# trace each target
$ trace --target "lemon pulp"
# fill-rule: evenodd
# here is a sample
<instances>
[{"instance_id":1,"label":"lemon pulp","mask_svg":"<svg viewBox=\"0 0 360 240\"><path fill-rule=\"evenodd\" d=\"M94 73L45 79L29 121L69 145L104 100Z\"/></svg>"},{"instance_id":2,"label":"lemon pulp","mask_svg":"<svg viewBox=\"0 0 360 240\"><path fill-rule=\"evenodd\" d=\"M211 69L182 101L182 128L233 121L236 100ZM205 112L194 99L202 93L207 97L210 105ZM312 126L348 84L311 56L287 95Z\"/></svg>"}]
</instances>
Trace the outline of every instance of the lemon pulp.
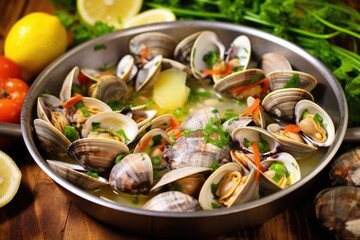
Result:
<instances>
[{"instance_id":1,"label":"lemon pulp","mask_svg":"<svg viewBox=\"0 0 360 240\"><path fill-rule=\"evenodd\" d=\"M20 185L21 177L21 173L19 169L15 163L8 155L1 151L0 152L0 207L1 207L5 205L13 199L13 198L17 192Z\"/></svg>"}]
</instances>

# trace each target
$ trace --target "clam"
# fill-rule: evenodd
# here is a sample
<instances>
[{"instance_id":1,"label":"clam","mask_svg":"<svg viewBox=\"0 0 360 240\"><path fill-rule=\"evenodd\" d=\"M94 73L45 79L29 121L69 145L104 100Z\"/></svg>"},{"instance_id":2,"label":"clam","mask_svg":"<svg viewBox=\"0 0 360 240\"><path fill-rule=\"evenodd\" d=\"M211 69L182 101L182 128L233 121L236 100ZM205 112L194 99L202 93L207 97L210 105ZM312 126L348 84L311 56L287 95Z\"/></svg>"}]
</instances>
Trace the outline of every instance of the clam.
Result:
<instances>
[{"instance_id":1,"label":"clam","mask_svg":"<svg viewBox=\"0 0 360 240\"><path fill-rule=\"evenodd\" d=\"M340 155L332 162L331 167L329 174L333 185L347 185L360 187L360 147L356 147Z\"/></svg>"},{"instance_id":2,"label":"clam","mask_svg":"<svg viewBox=\"0 0 360 240\"><path fill-rule=\"evenodd\" d=\"M171 184L176 184L180 191L189 195L194 196L198 194L205 180L203 173L211 171L211 168L196 166L187 166L189 167L184 167L172 170L162 176L158 183L152 187L151 191L155 191L164 186Z\"/></svg>"},{"instance_id":3,"label":"clam","mask_svg":"<svg viewBox=\"0 0 360 240\"><path fill-rule=\"evenodd\" d=\"M79 80L78 80L80 72L80 68L77 66L75 66L67 75L62 85L60 92L59 97L62 102L66 102L67 100L71 98L72 94L72 86L73 84L77 84L80 85Z\"/></svg>"},{"instance_id":4,"label":"clam","mask_svg":"<svg viewBox=\"0 0 360 240\"><path fill-rule=\"evenodd\" d=\"M198 210L199 210L199 205L198 201L194 198L188 195L178 191L170 191L162 193L161 193L155 196L146 202L142 207L144 209L155 211L176 212L192 212Z\"/></svg>"},{"instance_id":5,"label":"clam","mask_svg":"<svg viewBox=\"0 0 360 240\"><path fill-rule=\"evenodd\" d=\"M103 138L116 139L123 143L128 144L133 141L136 137L138 133L138 128L136 122L131 118L122 114L115 112L103 112L96 114L87 119L82 130L81 134L83 138Z\"/></svg>"},{"instance_id":6,"label":"clam","mask_svg":"<svg viewBox=\"0 0 360 240\"><path fill-rule=\"evenodd\" d=\"M135 58L135 62L143 64L145 59L148 61L152 59L156 56L160 55L166 58L172 58L175 48L178 43L176 39L169 35L164 33L156 32L144 32L146 33L139 34L132 38L129 43L129 48L130 52Z\"/></svg>"},{"instance_id":7,"label":"clam","mask_svg":"<svg viewBox=\"0 0 360 240\"><path fill-rule=\"evenodd\" d=\"M175 139L176 139L180 136L177 135L181 135L180 129L178 127L178 123L174 116L170 114L164 114L154 118L142 126L139 130L138 138L142 136L144 134L152 129L159 128L164 130L169 134L170 138Z\"/></svg>"},{"instance_id":8,"label":"clam","mask_svg":"<svg viewBox=\"0 0 360 240\"><path fill-rule=\"evenodd\" d=\"M62 102L56 97L52 95L46 94L44 94L37 98L37 115L39 119L42 119L50 123L55 127L61 132L63 132L66 125L70 125L70 123L66 115L65 111L61 106Z\"/></svg>"},{"instance_id":9,"label":"clam","mask_svg":"<svg viewBox=\"0 0 360 240\"><path fill-rule=\"evenodd\" d=\"M187 81L195 81L196 79L193 75L193 74L189 66L183 64L183 63L167 58L163 58L162 61L161 65L161 69L162 71L165 70L172 68L175 68L180 70L186 73L187 79Z\"/></svg>"},{"instance_id":10,"label":"clam","mask_svg":"<svg viewBox=\"0 0 360 240\"><path fill-rule=\"evenodd\" d=\"M114 75L107 74L105 75L100 77L98 81L91 85L89 89L88 90L88 94L92 97L103 101L104 102L116 101L120 101L124 99L127 95L129 90L125 82L123 81L118 77Z\"/></svg>"},{"instance_id":11,"label":"clam","mask_svg":"<svg viewBox=\"0 0 360 240\"><path fill-rule=\"evenodd\" d=\"M237 72L226 76L222 78L214 84L215 91L224 96L232 98L241 99L246 99L250 96L257 97L261 97L266 94L267 90L266 83L267 85L266 79L264 79L264 72L260 69L248 69L243 71Z\"/></svg>"},{"instance_id":12,"label":"clam","mask_svg":"<svg viewBox=\"0 0 360 240\"><path fill-rule=\"evenodd\" d=\"M321 191L316 195L315 202L315 211L316 217L322 227L323 227L333 234L335 235L336 239L360 239L360 233L360 188L352 186L338 186L336 187L328 188Z\"/></svg>"},{"instance_id":13,"label":"clam","mask_svg":"<svg viewBox=\"0 0 360 240\"><path fill-rule=\"evenodd\" d=\"M310 142L305 138L301 132L295 132L290 130L285 127L287 126L283 126L277 123L272 123L267 126L267 130L280 142L283 149L283 150L296 155L302 155L305 153L309 152L313 152L317 150L317 147L313 146L311 142Z\"/></svg>"},{"instance_id":14,"label":"clam","mask_svg":"<svg viewBox=\"0 0 360 240\"><path fill-rule=\"evenodd\" d=\"M306 100L301 100L296 104L295 109L295 122L300 126L303 133L305 137L315 145L321 147L326 147L330 146L333 142L335 138L335 128L333 123L329 115L318 105L312 101Z\"/></svg>"},{"instance_id":15,"label":"clam","mask_svg":"<svg viewBox=\"0 0 360 240\"><path fill-rule=\"evenodd\" d=\"M204 129L206 125L210 123L210 119L213 118L220 120L220 116L217 109L216 109L212 107L205 107L190 114L181 124L180 128L183 130L189 130L191 131L200 129Z\"/></svg>"},{"instance_id":16,"label":"clam","mask_svg":"<svg viewBox=\"0 0 360 240\"><path fill-rule=\"evenodd\" d=\"M57 128L47 121L42 119L34 119L33 123L35 132L38 139L42 148L43 149L48 153L56 154L62 156L68 155L67 154L67 149L70 144L71 144L70 140L66 138L64 134Z\"/></svg>"},{"instance_id":17,"label":"clam","mask_svg":"<svg viewBox=\"0 0 360 240\"><path fill-rule=\"evenodd\" d=\"M159 128L155 128L146 133L140 140L135 147L133 151L135 153L142 152L146 152L152 160L154 170L155 169L164 169L168 165L166 161L162 156L165 146L169 144L172 144L173 141L165 131Z\"/></svg>"},{"instance_id":18,"label":"clam","mask_svg":"<svg viewBox=\"0 0 360 240\"><path fill-rule=\"evenodd\" d=\"M307 73L293 70L276 70L278 71L273 71L266 75L267 79L268 78L270 86L270 91L275 91L275 90L284 88L288 87L292 87L301 88L310 92L314 89L317 84L317 79L313 76Z\"/></svg>"},{"instance_id":19,"label":"clam","mask_svg":"<svg viewBox=\"0 0 360 240\"><path fill-rule=\"evenodd\" d=\"M117 65L116 70L116 76L120 78L123 81L127 83L133 79L137 73L138 70L135 64L135 60L133 56L129 54L126 55L122 57Z\"/></svg>"},{"instance_id":20,"label":"clam","mask_svg":"<svg viewBox=\"0 0 360 240\"><path fill-rule=\"evenodd\" d=\"M287 88L283 89L279 89L271 92L265 96L262 100L261 104L267 113L268 113L276 118L282 119L286 121L293 121L295 117L295 107L297 103L301 100L306 99L313 101L314 99L311 93L306 90L299 88Z\"/></svg>"},{"instance_id":21,"label":"clam","mask_svg":"<svg viewBox=\"0 0 360 240\"><path fill-rule=\"evenodd\" d=\"M179 42L174 50L174 58L175 60L180 62L187 66L190 66L190 58L192 49L195 42L197 38L202 32L203 31L198 31L200 32L196 32L186 37Z\"/></svg>"},{"instance_id":22,"label":"clam","mask_svg":"<svg viewBox=\"0 0 360 240\"><path fill-rule=\"evenodd\" d=\"M145 153L133 153L127 155L118 163L111 169L110 175L109 179L110 185L113 189L121 191L126 193L139 194L148 194L148 193L153 182L153 170L151 160L149 156Z\"/></svg>"},{"instance_id":23,"label":"clam","mask_svg":"<svg viewBox=\"0 0 360 240\"><path fill-rule=\"evenodd\" d=\"M202 73L203 70L211 69L213 67L208 65L208 63L204 60L204 56L208 54L216 54L219 59L223 59L225 52L225 47L220 41L216 33L211 31L202 31L196 39L194 43L191 51L190 62L190 66L194 76L199 79L207 77L207 74Z\"/></svg>"},{"instance_id":24,"label":"clam","mask_svg":"<svg viewBox=\"0 0 360 240\"><path fill-rule=\"evenodd\" d=\"M254 97L250 96L246 99L246 101L248 109L253 108L254 110L249 114L253 120L256 126L258 126L262 128L265 128L267 124L267 118L266 114L264 110L260 105L261 104L257 105L256 100L260 101L258 100L260 99L255 99ZM244 113L241 115L244 116Z\"/></svg>"},{"instance_id":25,"label":"clam","mask_svg":"<svg viewBox=\"0 0 360 240\"><path fill-rule=\"evenodd\" d=\"M242 71L246 69L250 61L251 53L251 45L250 41L248 37L244 35L241 35L234 39L229 48L226 57L223 61L219 61L214 64L212 69L216 72L221 72L218 74L216 73L212 75L214 82L216 82L227 75L232 74L236 72Z\"/></svg>"},{"instance_id":26,"label":"clam","mask_svg":"<svg viewBox=\"0 0 360 240\"><path fill-rule=\"evenodd\" d=\"M248 202L259 198L259 186L255 178L255 170L251 170L250 172L246 171L242 166L237 163L233 162L234 163L227 163L220 167L216 170L208 177L203 186L200 192L199 197L199 201L200 205L203 210L210 210L224 206L229 207L239 204Z\"/></svg>"},{"instance_id":27,"label":"clam","mask_svg":"<svg viewBox=\"0 0 360 240\"><path fill-rule=\"evenodd\" d=\"M293 156L285 152L280 153L276 154L269 157L260 162L261 167L260 178L260 190L266 194L270 194L285 188L295 183L301 179L301 175L300 168L297 162ZM250 169L257 169L253 161L248 161L247 163Z\"/></svg>"},{"instance_id":28,"label":"clam","mask_svg":"<svg viewBox=\"0 0 360 240\"><path fill-rule=\"evenodd\" d=\"M197 130L186 136L183 136L177 140L175 143L165 150L163 156L169 163L169 168L174 169L179 168L187 166L195 166L210 167L213 163L220 164L228 162L230 158L229 153L229 146L225 146L221 148L212 144L208 142L204 142L204 134L203 130Z\"/></svg>"},{"instance_id":29,"label":"clam","mask_svg":"<svg viewBox=\"0 0 360 240\"><path fill-rule=\"evenodd\" d=\"M240 127L236 129L232 132L231 136L234 142L236 142L242 151L247 152L253 153L252 143L256 142L259 146L260 143L263 146L262 151L260 148L260 155L264 158L280 151L281 145L268 131L259 127L251 126L244 127Z\"/></svg>"},{"instance_id":30,"label":"clam","mask_svg":"<svg viewBox=\"0 0 360 240\"><path fill-rule=\"evenodd\" d=\"M84 75L87 78L94 82L95 82L99 81L102 76L107 75L110 73L108 72L100 71L95 69L89 68L81 68L80 71L80 73Z\"/></svg>"},{"instance_id":31,"label":"clam","mask_svg":"<svg viewBox=\"0 0 360 240\"><path fill-rule=\"evenodd\" d=\"M136 91L140 91L142 89L148 89L152 87L155 83L161 70L161 67L162 55L157 55L149 61L144 64L138 71L137 78L136 76L135 83L135 89Z\"/></svg>"},{"instance_id":32,"label":"clam","mask_svg":"<svg viewBox=\"0 0 360 240\"><path fill-rule=\"evenodd\" d=\"M81 129L83 125L90 117L103 112L112 112L112 111L111 107L104 102L98 99L89 97L83 97L81 100L81 107L77 107L76 103L70 110L69 115L68 117L75 126L79 129Z\"/></svg>"},{"instance_id":33,"label":"clam","mask_svg":"<svg viewBox=\"0 0 360 240\"><path fill-rule=\"evenodd\" d=\"M253 121L252 117L248 116L235 116L237 117L230 118L230 119L226 121L222 124L223 128L229 132L229 134L231 134L233 130L239 127L244 127L248 125Z\"/></svg>"},{"instance_id":34,"label":"clam","mask_svg":"<svg viewBox=\"0 0 360 240\"><path fill-rule=\"evenodd\" d=\"M291 64L289 62L285 57L277 53L273 53L271 52L263 55L261 57L258 63L260 69L261 68L263 70L266 76L271 72L278 70L292 70Z\"/></svg>"},{"instance_id":35,"label":"clam","mask_svg":"<svg viewBox=\"0 0 360 240\"><path fill-rule=\"evenodd\" d=\"M71 143L68 148L68 154L71 158L75 160L82 166L87 169L100 172L103 172L111 168L114 164L116 157L121 154L126 154L129 152L129 148L123 143L116 140L105 138L81 138Z\"/></svg>"},{"instance_id":36,"label":"clam","mask_svg":"<svg viewBox=\"0 0 360 240\"><path fill-rule=\"evenodd\" d=\"M77 164L66 163L66 162L54 160L47 160L47 162L52 169L60 176L67 180L76 186L87 189L94 189L106 186L110 185L109 184L108 180L100 176L96 177L93 177L85 173L89 171Z\"/></svg>"}]
</instances>

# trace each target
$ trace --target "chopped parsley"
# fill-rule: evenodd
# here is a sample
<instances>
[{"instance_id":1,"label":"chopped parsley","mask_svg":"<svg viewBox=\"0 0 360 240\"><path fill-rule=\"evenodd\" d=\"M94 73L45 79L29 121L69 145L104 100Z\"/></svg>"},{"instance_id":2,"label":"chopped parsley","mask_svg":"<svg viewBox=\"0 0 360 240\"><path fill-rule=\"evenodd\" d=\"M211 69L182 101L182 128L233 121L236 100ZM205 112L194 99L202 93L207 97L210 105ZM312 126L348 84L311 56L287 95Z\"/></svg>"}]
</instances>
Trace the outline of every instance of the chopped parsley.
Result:
<instances>
[{"instance_id":1,"label":"chopped parsley","mask_svg":"<svg viewBox=\"0 0 360 240\"><path fill-rule=\"evenodd\" d=\"M87 108L86 107L83 102L84 101L79 100L81 101L78 101L75 105L76 108L80 109L80 110L82 113L84 117L89 117L90 115Z\"/></svg>"},{"instance_id":2,"label":"chopped parsley","mask_svg":"<svg viewBox=\"0 0 360 240\"><path fill-rule=\"evenodd\" d=\"M209 167L214 171L220 167L220 164L216 161L214 161L214 163L213 161Z\"/></svg>"},{"instance_id":3,"label":"chopped parsley","mask_svg":"<svg viewBox=\"0 0 360 240\"><path fill-rule=\"evenodd\" d=\"M204 129L204 133L203 142L206 143L210 143L220 148L222 148L225 146L230 144L230 139L229 132L225 130L221 124L220 120L214 117L210 117L210 122L206 125Z\"/></svg>"},{"instance_id":4,"label":"chopped parsley","mask_svg":"<svg viewBox=\"0 0 360 240\"><path fill-rule=\"evenodd\" d=\"M133 196L131 203L134 205L138 205L139 204L139 200L138 196L134 195L136 196Z\"/></svg>"},{"instance_id":5,"label":"chopped parsley","mask_svg":"<svg viewBox=\"0 0 360 240\"><path fill-rule=\"evenodd\" d=\"M92 129L94 129L95 130L100 128L101 123L99 122L93 122L91 123Z\"/></svg>"},{"instance_id":6,"label":"chopped parsley","mask_svg":"<svg viewBox=\"0 0 360 240\"><path fill-rule=\"evenodd\" d=\"M161 161L159 157L157 156L155 156L151 158L152 165L155 167L159 166L161 163Z\"/></svg>"},{"instance_id":7,"label":"chopped parsley","mask_svg":"<svg viewBox=\"0 0 360 240\"><path fill-rule=\"evenodd\" d=\"M175 183L171 185L170 190L173 191L181 191L182 189L181 185L179 183Z\"/></svg>"},{"instance_id":8,"label":"chopped parsley","mask_svg":"<svg viewBox=\"0 0 360 240\"><path fill-rule=\"evenodd\" d=\"M115 164L119 163L125 156L125 154L118 154L115 159Z\"/></svg>"},{"instance_id":9,"label":"chopped parsley","mask_svg":"<svg viewBox=\"0 0 360 240\"><path fill-rule=\"evenodd\" d=\"M299 83L300 77L299 79L299 74L293 74L293 76L285 83L284 88L295 88L299 87Z\"/></svg>"},{"instance_id":10,"label":"chopped parsley","mask_svg":"<svg viewBox=\"0 0 360 240\"><path fill-rule=\"evenodd\" d=\"M127 136L124 130L122 129L121 129L116 132L116 133L122 136L125 140L125 142L131 141L130 140Z\"/></svg>"},{"instance_id":11,"label":"chopped parsley","mask_svg":"<svg viewBox=\"0 0 360 240\"><path fill-rule=\"evenodd\" d=\"M290 172L286 169L285 165L281 162L275 162L274 164L273 162L269 168L269 170L273 170L275 171L275 175L272 179L276 182L279 182L282 177L284 176L288 177L290 174Z\"/></svg>"},{"instance_id":12,"label":"chopped parsley","mask_svg":"<svg viewBox=\"0 0 360 240\"><path fill-rule=\"evenodd\" d=\"M94 170L91 170L87 172L87 175L91 177L96 178L96 179L99 178L99 172Z\"/></svg>"},{"instance_id":13,"label":"chopped parsley","mask_svg":"<svg viewBox=\"0 0 360 240\"><path fill-rule=\"evenodd\" d=\"M268 143L262 138L260 136L260 141L258 142L257 143L260 153L262 153L267 152L269 147L268 148ZM251 147L253 142L251 141L246 138L244 138L244 140L243 145L248 148L250 148Z\"/></svg>"},{"instance_id":14,"label":"chopped parsley","mask_svg":"<svg viewBox=\"0 0 360 240\"><path fill-rule=\"evenodd\" d=\"M216 62L221 60L221 58L219 54L214 51L211 51L209 52L203 56L203 61L210 67L208 68L212 68L213 66Z\"/></svg>"},{"instance_id":15,"label":"chopped parsley","mask_svg":"<svg viewBox=\"0 0 360 240\"><path fill-rule=\"evenodd\" d=\"M176 110L173 113L175 117L179 119L183 117L188 115L189 114L189 110L186 108L181 107L181 108L174 109Z\"/></svg>"},{"instance_id":16,"label":"chopped parsley","mask_svg":"<svg viewBox=\"0 0 360 240\"><path fill-rule=\"evenodd\" d=\"M154 170L153 173L153 180L159 180L161 177L161 175L159 171Z\"/></svg>"},{"instance_id":17,"label":"chopped parsley","mask_svg":"<svg viewBox=\"0 0 360 240\"><path fill-rule=\"evenodd\" d=\"M80 138L79 134L75 127L70 125L68 125L64 127L64 135L68 138L70 142L74 142L76 140Z\"/></svg>"},{"instance_id":18,"label":"chopped parsley","mask_svg":"<svg viewBox=\"0 0 360 240\"><path fill-rule=\"evenodd\" d=\"M191 88L190 93L188 97L188 102L191 103L199 102L201 99L202 98L207 98L211 97L211 96L210 92L204 91L197 91L192 89Z\"/></svg>"}]
</instances>

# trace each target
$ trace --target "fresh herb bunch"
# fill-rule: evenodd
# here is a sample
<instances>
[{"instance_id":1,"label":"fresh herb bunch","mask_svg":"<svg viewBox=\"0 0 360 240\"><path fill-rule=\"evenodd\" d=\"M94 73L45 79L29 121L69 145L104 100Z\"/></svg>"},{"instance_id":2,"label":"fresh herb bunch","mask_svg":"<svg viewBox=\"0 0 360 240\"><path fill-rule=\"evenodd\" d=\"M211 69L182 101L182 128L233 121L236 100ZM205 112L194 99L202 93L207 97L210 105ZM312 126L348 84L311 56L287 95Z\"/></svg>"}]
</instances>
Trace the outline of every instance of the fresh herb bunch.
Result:
<instances>
[{"instance_id":1,"label":"fresh herb bunch","mask_svg":"<svg viewBox=\"0 0 360 240\"><path fill-rule=\"evenodd\" d=\"M342 1L320 0L197 0L193 1L165 0L153 0L144 2L147 8L156 8L165 7L171 9L176 15L179 20L197 19L201 19L213 21L222 21L236 23L255 27L274 34L292 42L302 47L323 62L333 73L340 83L344 90L348 101L350 114L349 126L360 126L360 59L358 45L360 37L360 13L354 9L342 3ZM349 44L346 48L335 45L339 39L346 40Z\"/></svg>"},{"instance_id":2,"label":"fresh herb bunch","mask_svg":"<svg viewBox=\"0 0 360 240\"><path fill-rule=\"evenodd\" d=\"M63 25L70 33L73 39L73 41L70 47L72 47L92 39L106 34L115 31L115 28L106 24L106 23L98 21L92 26L85 25L81 22L77 13L76 4L76 0L49 0L54 6L56 10L54 14L58 17Z\"/></svg>"}]
</instances>

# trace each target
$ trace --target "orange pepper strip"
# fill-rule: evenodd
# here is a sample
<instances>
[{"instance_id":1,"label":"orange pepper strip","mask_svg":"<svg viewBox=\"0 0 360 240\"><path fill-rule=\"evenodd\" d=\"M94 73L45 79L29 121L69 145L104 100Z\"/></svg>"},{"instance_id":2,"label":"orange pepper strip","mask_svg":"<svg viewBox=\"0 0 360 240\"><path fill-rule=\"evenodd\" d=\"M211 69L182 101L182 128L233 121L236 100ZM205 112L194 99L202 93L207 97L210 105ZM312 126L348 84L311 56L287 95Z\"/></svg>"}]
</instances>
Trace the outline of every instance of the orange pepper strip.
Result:
<instances>
[{"instance_id":1,"label":"orange pepper strip","mask_svg":"<svg viewBox=\"0 0 360 240\"><path fill-rule=\"evenodd\" d=\"M180 138L182 135L180 128L180 126L178 122L175 118L171 118L170 123L171 131L173 131L176 137L176 138Z\"/></svg>"},{"instance_id":2,"label":"orange pepper strip","mask_svg":"<svg viewBox=\"0 0 360 240\"><path fill-rule=\"evenodd\" d=\"M247 109L246 109L242 115L250 115L252 113L259 107L260 103L260 99L258 98L256 98L252 105Z\"/></svg>"},{"instance_id":3,"label":"orange pepper strip","mask_svg":"<svg viewBox=\"0 0 360 240\"><path fill-rule=\"evenodd\" d=\"M141 52L140 59L141 57L141 62L142 64L145 63L148 52L148 48L146 46Z\"/></svg>"},{"instance_id":4,"label":"orange pepper strip","mask_svg":"<svg viewBox=\"0 0 360 240\"><path fill-rule=\"evenodd\" d=\"M262 90L261 92L261 96L258 97L260 97L264 96L267 92L269 87L269 83L267 78L264 78L260 80L249 85L243 86L238 87L233 89L232 92L233 96L235 97L240 94L240 93L244 91L252 88L256 86L257 85L262 84L264 85Z\"/></svg>"},{"instance_id":5,"label":"orange pepper strip","mask_svg":"<svg viewBox=\"0 0 360 240\"><path fill-rule=\"evenodd\" d=\"M253 115L253 119L256 120L258 119L260 112L260 110L258 106L254 111Z\"/></svg>"},{"instance_id":6,"label":"orange pepper strip","mask_svg":"<svg viewBox=\"0 0 360 240\"><path fill-rule=\"evenodd\" d=\"M252 145L254 156L255 164L257 168L257 171L255 176L255 180L258 181L259 181L260 173L260 152L258 146L259 145L255 142L253 142Z\"/></svg>"},{"instance_id":7,"label":"orange pepper strip","mask_svg":"<svg viewBox=\"0 0 360 240\"><path fill-rule=\"evenodd\" d=\"M65 108L67 114L71 113L70 112L70 108L73 106L83 98L83 96L81 94L75 93L74 96L69 99L65 102L60 105L64 108Z\"/></svg>"},{"instance_id":8,"label":"orange pepper strip","mask_svg":"<svg viewBox=\"0 0 360 240\"><path fill-rule=\"evenodd\" d=\"M224 69L204 69L200 70L201 73L207 76L212 75L221 75L225 76L230 74L231 72L232 74L233 69L232 65L231 65L227 63L226 64L226 68Z\"/></svg>"},{"instance_id":9,"label":"orange pepper strip","mask_svg":"<svg viewBox=\"0 0 360 240\"><path fill-rule=\"evenodd\" d=\"M287 126L286 124L285 130L289 132L295 133L299 133L301 131L301 127L298 125L292 124L288 124Z\"/></svg>"}]
</instances>

